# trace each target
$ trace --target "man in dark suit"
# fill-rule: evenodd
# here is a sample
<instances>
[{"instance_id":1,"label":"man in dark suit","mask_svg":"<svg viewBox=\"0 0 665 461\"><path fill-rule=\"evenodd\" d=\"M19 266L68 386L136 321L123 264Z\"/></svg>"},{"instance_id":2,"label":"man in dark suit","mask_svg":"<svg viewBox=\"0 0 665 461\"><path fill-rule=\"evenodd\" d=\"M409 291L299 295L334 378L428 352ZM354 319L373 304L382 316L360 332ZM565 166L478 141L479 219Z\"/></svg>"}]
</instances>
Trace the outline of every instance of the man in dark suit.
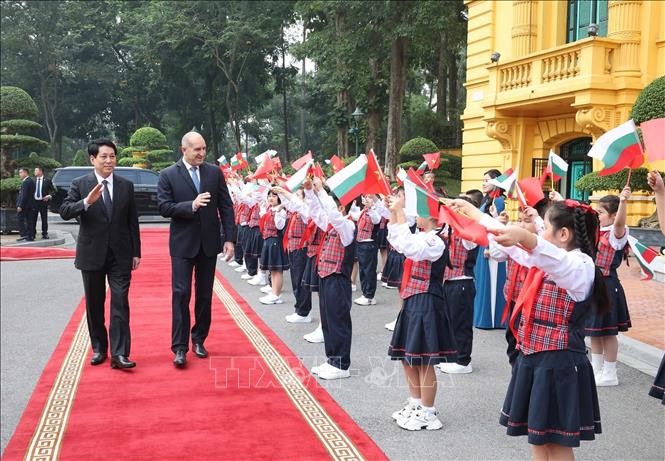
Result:
<instances>
[{"instance_id":1,"label":"man in dark suit","mask_svg":"<svg viewBox=\"0 0 665 461\"><path fill-rule=\"evenodd\" d=\"M134 197L133 183L113 174L116 164L117 147L110 140L98 140L88 144L88 152L94 171L90 174L74 179L60 210L61 217L66 220L78 217L80 222L75 261L75 265L82 273L86 302L87 321L93 352L91 365L99 365L105 361L110 341L111 367L121 369L132 368L137 364L129 359L130 349L129 306L128 296L132 271L138 268L140 260L140 242L138 218ZM111 293L109 336L105 327L104 310L107 278Z\"/></svg>"},{"instance_id":2,"label":"man in dark suit","mask_svg":"<svg viewBox=\"0 0 665 461\"><path fill-rule=\"evenodd\" d=\"M40 165L34 168L35 184L35 190L34 194L35 202L35 206L33 210L33 235L36 235L37 218L41 216L41 227L42 239L48 239L48 211L47 207L48 203L52 198L52 195L55 191L51 180L44 175L43 169Z\"/></svg>"},{"instance_id":3,"label":"man in dark suit","mask_svg":"<svg viewBox=\"0 0 665 461\"><path fill-rule=\"evenodd\" d=\"M19 175L22 181L17 200L17 216L19 224L20 237L16 241L34 241L35 235L33 221L33 210L35 206L34 194L35 188L34 181L30 177L28 168L23 167L19 169Z\"/></svg>"},{"instance_id":4,"label":"man in dark suit","mask_svg":"<svg viewBox=\"0 0 665 461\"><path fill-rule=\"evenodd\" d=\"M226 261L234 255L235 230L233 206L223 174L217 166L205 162L206 142L198 132L189 132L182 137L181 148L183 156L177 163L161 171L158 183L157 198L161 216L171 218L169 248L172 264L172 350L175 354L174 367L185 367L190 335L190 314L189 309L193 271L195 275L195 323L191 330L191 340L195 354L200 358L208 357L208 353L204 346L210 328L212 294L217 255L222 252L222 241Z\"/></svg>"}]
</instances>

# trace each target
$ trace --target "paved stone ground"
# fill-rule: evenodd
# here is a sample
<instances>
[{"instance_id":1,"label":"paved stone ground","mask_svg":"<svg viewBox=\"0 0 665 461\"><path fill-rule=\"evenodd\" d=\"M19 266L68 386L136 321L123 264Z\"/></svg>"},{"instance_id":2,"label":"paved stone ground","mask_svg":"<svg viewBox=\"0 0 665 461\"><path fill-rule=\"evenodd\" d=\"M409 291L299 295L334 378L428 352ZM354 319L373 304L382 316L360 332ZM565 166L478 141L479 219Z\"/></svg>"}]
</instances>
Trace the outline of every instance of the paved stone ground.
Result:
<instances>
[{"instance_id":1,"label":"paved stone ground","mask_svg":"<svg viewBox=\"0 0 665 461\"><path fill-rule=\"evenodd\" d=\"M417 460L424 459L523 459L531 457L525 437L508 437L497 421L509 378L502 330L474 330L473 374L461 376L440 375L436 404L445 427L441 431L410 433L397 428L390 417L391 412L400 407L407 394L400 366L387 360L386 353L391 334L382 327L397 315L396 292L379 288L377 293L378 305L370 307L354 306L352 313L354 324L352 358L353 378L322 384L354 419L379 445L391 459ZM1 262L2 321L1 325L2 399L1 443L4 450L39 376L72 312L82 296L80 277L70 260ZM593 442L584 443L576 452L577 459L602 460L661 460L665 458L665 413L659 402L647 395L653 378L619 363L620 387L598 389L604 432ZM302 335L314 329L315 324L295 325L286 323L283 316L292 312L293 301L287 273L285 280L285 304L274 306L260 305L258 289L245 283L226 264L218 263L218 269L261 317L308 367L324 359L323 344L310 344L302 340ZM62 224L54 227L77 234L76 225ZM38 292L21 289L36 284L42 288ZM214 318L211 335L224 335L223 331L215 330ZM631 310L635 325L639 308ZM134 358L140 363L140 351L135 351ZM316 296L314 315L318 319ZM655 282L641 282L645 287ZM273 434L266 434L266 444Z\"/></svg>"}]
</instances>

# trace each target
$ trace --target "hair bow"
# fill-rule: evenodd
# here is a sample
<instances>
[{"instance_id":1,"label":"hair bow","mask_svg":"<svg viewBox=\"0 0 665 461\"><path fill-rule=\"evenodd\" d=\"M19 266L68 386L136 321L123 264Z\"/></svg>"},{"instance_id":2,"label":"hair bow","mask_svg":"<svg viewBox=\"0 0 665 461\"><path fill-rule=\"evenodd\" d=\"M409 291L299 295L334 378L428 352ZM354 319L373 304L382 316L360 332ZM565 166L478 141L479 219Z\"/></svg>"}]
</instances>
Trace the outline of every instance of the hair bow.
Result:
<instances>
[{"instance_id":1,"label":"hair bow","mask_svg":"<svg viewBox=\"0 0 665 461\"><path fill-rule=\"evenodd\" d=\"M582 203L576 200L570 199L565 199L563 204L567 207L572 208L581 208L586 213L598 213L588 204Z\"/></svg>"}]
</instances>

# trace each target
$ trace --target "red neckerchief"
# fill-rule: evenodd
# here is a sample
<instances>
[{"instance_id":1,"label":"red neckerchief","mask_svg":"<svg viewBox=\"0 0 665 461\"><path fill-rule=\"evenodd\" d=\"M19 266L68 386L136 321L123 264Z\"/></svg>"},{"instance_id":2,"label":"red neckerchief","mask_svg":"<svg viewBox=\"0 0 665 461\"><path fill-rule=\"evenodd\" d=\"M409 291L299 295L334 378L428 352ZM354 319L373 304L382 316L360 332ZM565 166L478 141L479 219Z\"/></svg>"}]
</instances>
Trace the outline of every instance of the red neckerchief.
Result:
<instances>
[{"instance_id":1,"label":"red neckerchief","mask_svg":"<svg viewBox=\"0 0 665 461\"><path fill-rule=\"evenodd\" d=\"M314 220L310 218L310 221L309 221L301 238L299 244L300 248L304 247L309 241L310 237L317 231L317 226Z\"/></svg>"},{"instance_id":2,"label":"red neckerchief","mask_svg":"<svg viewBox=\"0 0 665 461\"><path fill-rule=\"evenodd\" d=\"M516 287L517 279L524 268L520 265L514 261L516 267L509 281L509 288L508 293L506 297L506 302L503 311L501 320L501 324L504 324L508 318L509 309L510 303L514 293Z\"/></svg>"},{"instance_id":3,"label":"red neckerchief","mask_svg":"<svg viewBox=\"0 0 665 461\"><path fill-rule=\"evenodd\" d=\"M528 338L533 325L532 318L532 309L535 303L538 292L543 282L545 274L542 270L534 266L530 268L510 319L509 327L513 333L515 338L518 338L518 334L514 326L515 321L520 313L522 313L522 319L524 323L524 338Z\"/></svg>"},{"instance_id":4,"label":"red neckerchief","mask_svg":"<svg viewBox=\"0 0 665 461\"><path fill-rule=\"evenodd\" d=\"M413 260L406 258L403 265L403 273L400 288L400 295L402 295L411 277L413 264Z\"/></svg>"}]
</instances>

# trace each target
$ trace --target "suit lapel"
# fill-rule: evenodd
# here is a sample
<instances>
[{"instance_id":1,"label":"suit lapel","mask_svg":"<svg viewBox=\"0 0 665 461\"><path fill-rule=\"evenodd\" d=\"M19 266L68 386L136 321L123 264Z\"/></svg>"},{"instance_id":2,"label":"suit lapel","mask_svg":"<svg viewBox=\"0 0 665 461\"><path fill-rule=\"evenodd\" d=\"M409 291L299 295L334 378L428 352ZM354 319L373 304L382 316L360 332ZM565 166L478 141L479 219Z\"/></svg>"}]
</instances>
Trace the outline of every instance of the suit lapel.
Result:
<instances>
[{"instance_id":1,"label":"suit lapel","mask_svg":"<svg viewBox=\"0 0 665 461\"><path fill-rule=\"evenodd\" d=\"M185 181L190 187L197 196L199 193L196 188L192 179L190 173L187 169L186 165L182 161L182 159L176 163L181 175L184 176ZM203 190L202 181L202 175L199 167L199 179L201 186L201 190Z\"/></svg>"}]
</instances>

